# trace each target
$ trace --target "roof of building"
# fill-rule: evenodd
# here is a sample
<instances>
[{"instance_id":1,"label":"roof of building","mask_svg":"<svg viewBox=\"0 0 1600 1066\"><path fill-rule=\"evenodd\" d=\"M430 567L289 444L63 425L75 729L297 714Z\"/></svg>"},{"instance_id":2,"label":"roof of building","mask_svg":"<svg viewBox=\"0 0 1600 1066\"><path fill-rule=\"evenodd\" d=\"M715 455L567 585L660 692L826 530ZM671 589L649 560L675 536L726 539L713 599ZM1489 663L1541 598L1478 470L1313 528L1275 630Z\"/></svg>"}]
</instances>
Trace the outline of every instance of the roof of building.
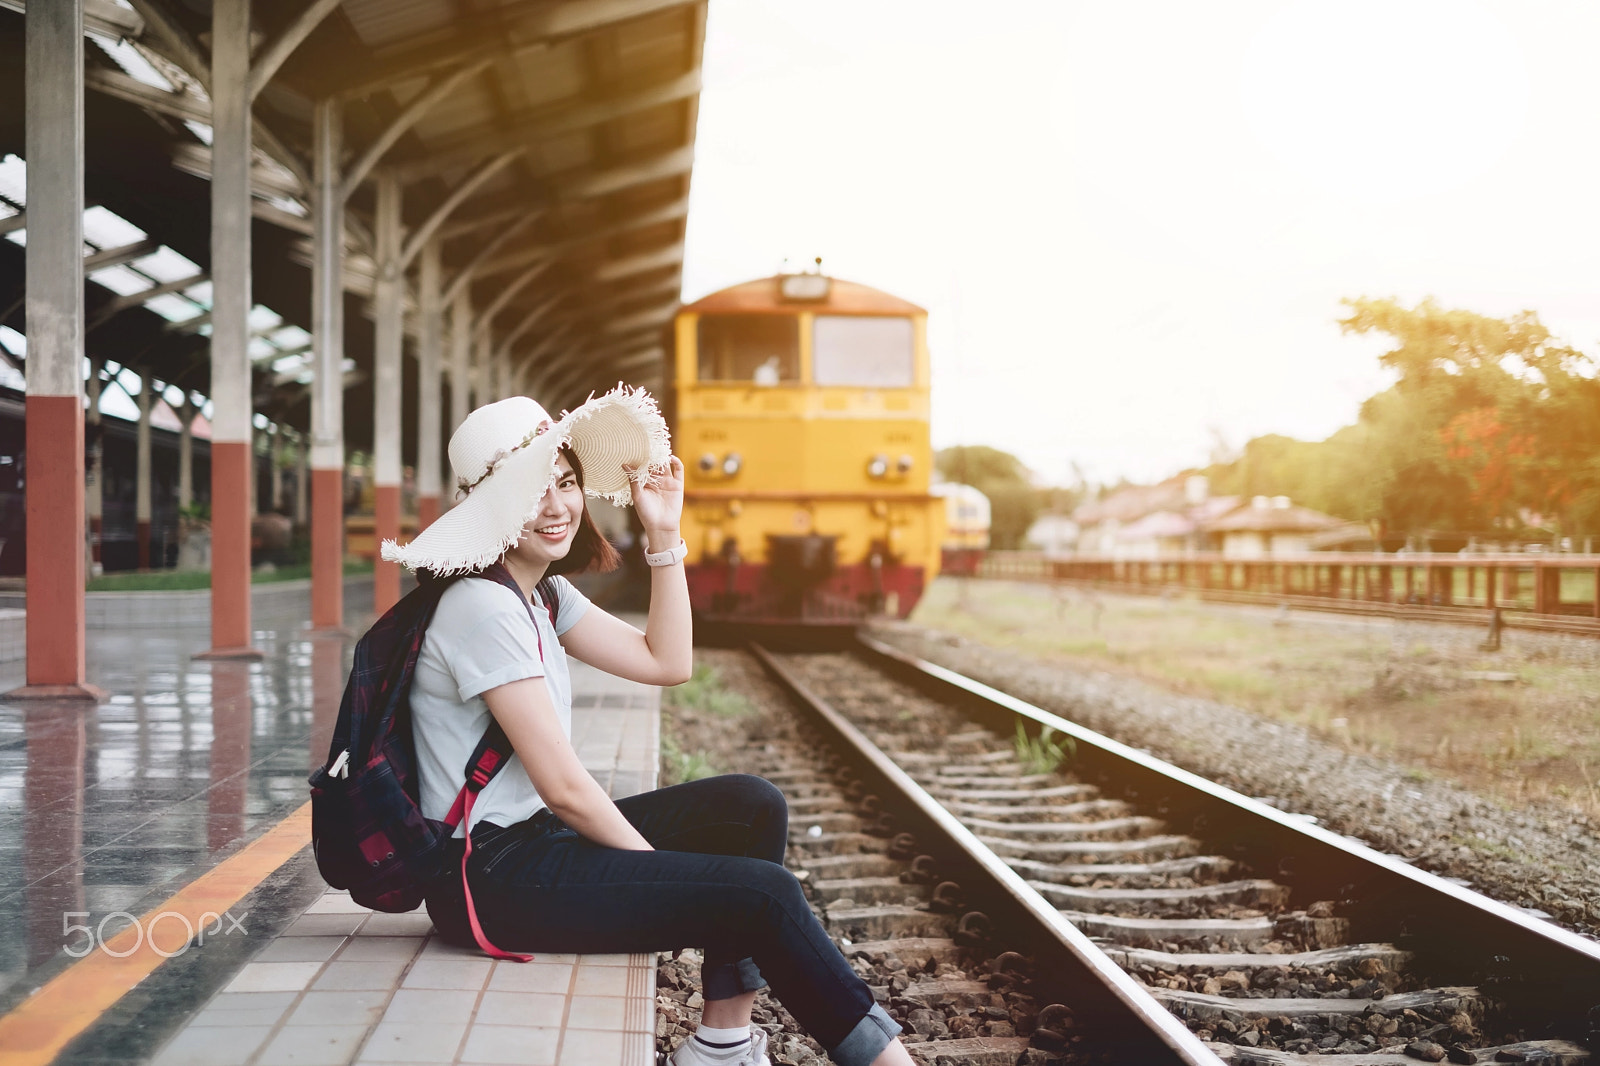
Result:
<instances>
[{"instance_id":1,"label":"roof of building","mask_svg":"<svg viewBox=\"0 0 1600 1066\"><path fill-rule=\"evenodd\" d=\"M1345 524L1344 520L1307 508L1295 505L1283 506L1263 506L1246 504L1206 523L1206 532L1234 532L1245 531L1268 532L1314 532Z\"/></svg>"},{"instance_id":2,"label":"roof of building","mask_svg":"<svg viewBox=\"0 0 1600 1066\"><path fill-rule=\"evenodd\" d=\"M304 428L309 420L312 115L317 101L339 101L347 172L369 158L400 182L407 239L432 224L442 243L443 281L469 292L493 343L506 340L514 363L539 360L547 405L556 410L622 378L652 388L663 383L662 333L678 303L706 14L703 0L339 0L333 3L254 4L255 62L276 61L254 102L253 408L273 420ZM88 355L161 381L170 400L209 392L210 0L108 0L88 6L85 110ZM0 4L0 173L0 264L0 324L21 331L26 193L5 172L24 170L23 14ZM371 182L357 180L346 202L345 433L350 447L366 447L373 424L371 290L374 202ZM415 411L416 365L406 361L405 410ZM11 360L21 366L26 354L0 336ZM407 416L407 462L416 444Z\"/></svg>"}]
</instances>

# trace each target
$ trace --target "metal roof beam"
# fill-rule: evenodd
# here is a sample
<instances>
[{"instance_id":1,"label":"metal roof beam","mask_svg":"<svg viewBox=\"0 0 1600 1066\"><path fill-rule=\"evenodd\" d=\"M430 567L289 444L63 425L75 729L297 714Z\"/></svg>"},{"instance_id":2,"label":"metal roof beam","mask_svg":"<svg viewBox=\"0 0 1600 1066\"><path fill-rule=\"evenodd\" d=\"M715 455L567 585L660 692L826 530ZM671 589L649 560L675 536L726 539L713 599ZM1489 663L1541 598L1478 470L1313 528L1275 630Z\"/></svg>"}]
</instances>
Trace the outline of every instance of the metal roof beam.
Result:
<instances>
[{"instance_id":1,"label":"metal roof beam","mask_svg":"<svg viewBox=\"0 0 1600 1066\"><path fill-rule=\"evenodd\" d=\"M514 62L524 60L531 54L549 47L550 40L587 32L699 0L570 0L557 4L549 4L511 25L498 12L462 30L451 52L452 42L431 42L394 57L336 94L346 99L364 97L403 82L430 75L460 63L501 56Z\"/></svg>"},{"instance_id":2,"label":"metal roof beam","mask_svg":"<svg viewBox=\"0 0 1600 1066\"><path fill-rule=\"evenodd\" d=\"M252 100L257 96L291 54L339 4L342 0L312 0L278 37L259 51L251 65L248 82L248 94Z\"/></svg>"},{"instance_id":3,"label":"metal roof beam","mask_svg":"<svg viewBox=\"0 0 1600 1066\"><path fill-rule=\"evenodd\" d=\"M501 338L497 346L501 352L509 354L512 345L543 319L567 294L559 293L529 310L526 315Z\"/></svg>"},{"instance_id":4,"label":"metal roof beam","mask_svg":"<svg viewBox=\"0 0 1600 1066\"><path fill-rule=\"evenodd\" d=\"M473 327L475 332L487 331L491 327L493 318L504 308L515 295L548 269L549 262L541 262L533 265L504 287L478 315L474 316Z\"/></svg>"},{"instance_id":5,"label":"metal roof beam","mask_svg":"<svg viewBox=\"0 0 1600 1066\"><path fill-rule=\"evenodd\" d=\"M692 146L686 146L640 162L614 167L564 185L561 190L561 199L582 199L599 197L622 189L689 172L692 168L694 151Z\"/></svg>"},{"instance_id":6,"label":"metal roof beam","mask_svg":"<svg viewBox=\"0 0 1600 1066\"><path fill-rule=\"evenodd\" d=\"M136 39L143 33L145 26L144 20L134 11L117 6L109 0L84 0L83 9L84 30L96 32L112 37L123 37ZM6 9L25 15L27 6L25 0L0 0L0 9Z\"/></svg>"},{"instance_id":7,"label":"metal roof beam","mask_svg":"<svg viewBox=\"0 0 1600 1066\"><path fill-rule=\"evenodd\" d=\"M527 203L517 203L512 205L485 211L447 222L441 226L438 235L440 240L446 242L461 237L470 235L481 229L513 222L525 221L530 215L536 216L539 212L530 212Z\"/></svg>"},{"instance_id":8,"label":"metal roof beam","mask_svg":"<svg viewBox=\"0 0 1600 1066\"><path fill-rule=\"evenodd\" d=\"M123 264L154 252L161 246L161 242L150 238L119 247L107 248L83 258L83 269L85 273L98 269Z\"/></svg>"},{"instance_id":9,"label":"metal roof beam","mask_svg":"<svg viewBox=\"0 0 1600 1066\"><path fill-rule=\"evenodd\" d=\"M625 333L635 329L657 326L670 318L676 309L679 300L675 297L670 301L661 303L653 307L609 320L603 325L601 332L605 334Z\"/></svg>"},{"instance_id":10,"label":"metal roof beam","mask_svg":"<svg viewBox=\"0 0 1600 1066\"><path fill-rule=\"evenodd\" d=\"M661 248L603 264L594 271L595 281L609 281L663 267L681 265L685 242L680 240Z\"/></svg>"},{"instance_id":11,"label":"metal roof beam","mask_svg":"<svg viewBox=\"0 0 1600 1066\"><path fill-rule=\"evenodd\" d=\"M443 295L443 302L451 303L462 290L472 282L478 271L502 247L544 213L540 211L525 211L521 217L504 228L479 249L469 261L460 269L446 286Z\"/></svg>"},{"instance_id":12,"label":"metal roof beam","mask_svg":"<svg viewBox=\"0 0 1600 1066\"><path fill-rule=\"evenodd\" d=\"M700 73L697 69L660 85L619 99L572 107L515 126L507 130L464 138L455 143L435 146L422 158L398 165L395 170L401 182L412 182L428 178L483 157L501 148L508 143L529 142L599 125L644 110L691 97L701 90Z\"/></svg>"},{"instance_id":13,"label":"metal roof beam","mask_svg":"<svg viewBox=\"0 0 1600 1066\"><path fill-rule=\"evenodd\" d=\"M570 249L638 229L685 217L688 210L688 198L683 198L663 207L650 210L609 226L594 229L563 241L533 246L513 252L484 264L478 276L488 276L557 254Z\"/></svg>"},{"instance_id":14,"label":"metal roof beam","mask_svg":"<svg viewBox=\"0 0 1600 1066\"><path fill-rule=\"evenodd\" d=\"M184 92L168 91L140 82L120 71L103 68L91 68L85 71L85 87L159 113L185 121L211 123L211 109L202 101Z\"/></svg>"},{"instance_id":15,"label":"metal roof beam","mask_svg":"<svg viewBox=\"0 0 1600 1066\"><path fill-rule=\"evenodd\" d=\"M342 178L342 193L347 200L381 158L412 126L463 82L479 73L490 63L486 58L465 65L456 70L441 76L406 106L350 166Z\"/></svg>"},{"instance_id":16,"label":"metal roof beam","mask_svg":"<svg viewBox=\"0 0 1600 1066\"><path fill-rule=\"evenodd\" d=\"M518 148L502 153L481 166L458 185L455 189L414 232L405 242L400 253L400 267L403 272L428 241L432 238L444 221L482 185L523 153L526 149Z\"/></svg>"},{"instance_id":17,"label":"metal roof beam","mask_svg":"<svg viewBox=\"0 0 1600 1066\"><path fill-rule=\"evenodd\" d=\"M151 299L159 296L178 292L209 280L211 276L206 271L187 278L162 284L141 292L117 296L101 307L90 316L86 328L92 330L123 311L142 306Z\"/></svg>"},{"instance_id":18,"label":"metal roof beam","mask_svg":"<svg viewBox=\"0 0 1600 1066\"><path fill-rule=\"evenodd\" d=\"M159 0L129 0L132 7L143 19L147 29L159 36L172 54L173 60L198 82L209 94L211 90L211 63L209 55Z\"/></svg>"}]
</instances>

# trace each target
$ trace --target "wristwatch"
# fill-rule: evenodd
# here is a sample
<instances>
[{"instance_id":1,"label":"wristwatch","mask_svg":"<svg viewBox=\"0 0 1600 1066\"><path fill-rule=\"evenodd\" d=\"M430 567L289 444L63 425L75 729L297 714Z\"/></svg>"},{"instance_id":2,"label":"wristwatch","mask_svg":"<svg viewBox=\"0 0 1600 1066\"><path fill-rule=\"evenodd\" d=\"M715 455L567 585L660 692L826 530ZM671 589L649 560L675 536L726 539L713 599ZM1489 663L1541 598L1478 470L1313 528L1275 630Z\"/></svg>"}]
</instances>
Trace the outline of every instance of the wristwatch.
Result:
<instances>
[{"instance_id":1,"label":"wristwatch","mask_svg":"<svg viewBox=\"0 0 1600 1066\"><path fill-rule=\"evenodd\" d=\"M670 566L681 562L686 558L688 550L685 542L680 538L679 542L673 548L657 553L645 552L644 557L647 564L652 567L659 567Z\"/></svg>"}]
</instances>

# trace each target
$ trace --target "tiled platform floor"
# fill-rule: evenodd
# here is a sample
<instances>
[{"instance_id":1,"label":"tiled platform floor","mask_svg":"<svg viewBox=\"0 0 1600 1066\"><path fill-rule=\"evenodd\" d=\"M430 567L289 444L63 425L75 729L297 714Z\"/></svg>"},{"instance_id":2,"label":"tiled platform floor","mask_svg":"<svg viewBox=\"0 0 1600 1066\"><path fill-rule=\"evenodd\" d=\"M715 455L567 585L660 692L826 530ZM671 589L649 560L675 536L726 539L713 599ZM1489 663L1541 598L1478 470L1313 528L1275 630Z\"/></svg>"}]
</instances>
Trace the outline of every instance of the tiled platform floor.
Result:
<instances>
[{"instance_id":1,"label":"tiled platform floor","mask_svg":"<svg viewBox=\"0 0 1600 1066\"><path fill-rule=\"evenodd\" d=\"M203 662L191 657L208 646L208 631L157 617L123 628L87 632L89 679L113 695L100 706L0 701L0 1015L66 968L81 936L63 927L64 916L109 935L168 898L304 804L308 769L325 756L354 637L307 633L304 608L258 614L254 642L266 655L260 662ZM146 1061L232 1063L375 1061L389 1034L399 1034L387 1062L649 1062L653 959L552 960L503 967L429 943L426 916L352 915L347 897L324 896L282 936L270 936L318 894L315 873L302 853L253 905L247 935L218 939L165 964L122 999L56 1061L110 1066ZM658 693L574 664L575 744L586 765L618 797L655 786ZM457 1042L436 1055L442 1036L412 1038L404 1027L427 1017L430 1030L457 1026ZM23 682L22 663L0 657L0 693ZM350 628L359 633L370 620L360 596L347 598ZM443 980L451 974L451 988L428 987L429 1012L419 1015L414 993ZM524 1007L505 1005L515 991Z\"/></svg>"},{"instance_id":2,"label":"tiled platform floor","mask_svg":"<svg viewBox=\"0 0 1600 1066\"><path fill-rule=\"evenodd\" d=\"M151 1066L344 1066L351 1063L522 1064L529 1066L648 1066L654 1059L654 957L650 955L540 955L533 963L498 962L436 940L425 912L389 916L359 908L345 894L329 891L246 965L156 1056ZM653 787L657 762L659 692L574 663L574 745L586 767L618 798Z\"/></svg>"}]
</instances>

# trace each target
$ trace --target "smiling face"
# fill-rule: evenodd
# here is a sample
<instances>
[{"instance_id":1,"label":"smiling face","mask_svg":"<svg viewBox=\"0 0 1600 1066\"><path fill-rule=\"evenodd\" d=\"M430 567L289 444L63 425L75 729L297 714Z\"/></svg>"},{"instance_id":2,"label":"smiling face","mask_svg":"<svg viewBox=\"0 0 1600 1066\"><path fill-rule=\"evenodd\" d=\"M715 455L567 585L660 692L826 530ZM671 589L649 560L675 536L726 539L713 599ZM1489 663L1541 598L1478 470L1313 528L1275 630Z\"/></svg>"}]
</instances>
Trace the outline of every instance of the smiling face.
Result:
<instances>
[{"instance_id":1,"label":"smiling face","mask_svg":"<svg viewBox=\"0 0 1600 1066\"><path fill-rule=\"evenodd\" d=\"M523 528L521 539L506 554L525 566L542 571L554 561L564 558L570 551L584 511L584 491L565 453L558 453L556 478L541 500L539 511Z\"/></svg>"}]
</instances>

